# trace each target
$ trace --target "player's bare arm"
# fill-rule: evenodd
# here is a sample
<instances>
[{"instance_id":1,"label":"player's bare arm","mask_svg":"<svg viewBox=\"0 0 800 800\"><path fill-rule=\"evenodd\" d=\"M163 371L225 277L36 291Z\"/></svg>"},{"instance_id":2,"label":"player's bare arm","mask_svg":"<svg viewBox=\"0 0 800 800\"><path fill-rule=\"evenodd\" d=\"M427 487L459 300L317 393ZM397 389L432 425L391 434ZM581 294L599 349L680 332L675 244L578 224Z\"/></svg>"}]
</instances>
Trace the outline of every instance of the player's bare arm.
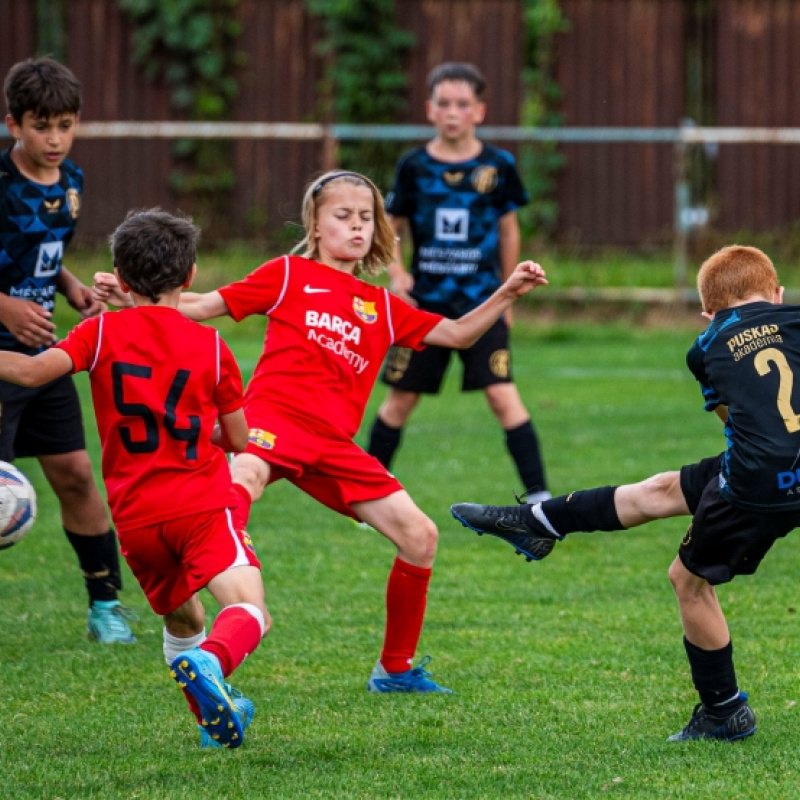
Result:
<instances>
[{"instance_id":1,"label":"player's bare arm","mask_svg":"<svg viewBox=\"0 0 800 800\"><path fill-rule=\"evenodd\" d=\"M417 303L410 294L414 284L414 278L406 268L403 261L402 240L410 234L410 230L407 219L403 217L390 217L389 221L395 233L396 239L394 260L387 267L387 271L390 281L390 291L408 303L416 307Z\"/></svg>"},{"instance_id":2,"label":"player's bare arm","mask_svg":"<svg viewBox=\"0 0 800 800\"><path fill-rule=\"evenodd\" d=\"M34 302L0 293L0 322L25 346L36 348L53 344L56 339L54 332L56 326L51 320L51 312Z\"/></svg>"},{"instance_id":3,"label":"player's bare arm","mask_svg":"<svg viewBox=\"0 0 800 800\"><path fill-rule=\"evenodd\" d=\"M33 356L12 352L0 352L0 379L24 387L36 387L41 386L72 371L73 365L72 360L68 354L60 349L54 348L37 355Z\"/></svg>"},{"instance_id":4,"label":"player's bare arm","mask_svg":"<svg viewBox=\"0 0 800 800\"><path fill-rule=\"evenodd\" d=\"M498 252L501 271L501 278L504 282L509 278L519 260L521 244L521 237L518 218L516 211L511 211L501 217L498 224ZM511 327L513 323L513 308L509 308L505 313L506 324Z\"/></svg>"},{"instance_id":5,"label":"player's bare arm","mask_svg":"<svg viewBox=\"0 0 800 800\"><path fill-rule=\"evenodd\" d=\"M202 321L229 315L229 310L221 294L217 290L205 293L183 292L178 303L178 310L191 320Z\"/></svg>"},{"instance_id":6,"label":"player's bare arm","mask_svg":"<svg viewBox=\"0 0 800 800\"><path fill-rule=\"evenodd\" d=\"M460 349L471 346L513 303L516 299L538 286L547 284L545 270L538 264L531 261L524 261L517 265L513 273L491 297L472 311L456 320L443 319L425 336L424 343L429 344Z\"/></svg>"},{"instance_id":7,"label":"player's bare arm","mask_svg":"<svg viewBox=\"0 0 800 800\"><path fill-rule=\"evenodd\" d=\"M212 435L211 442L225 451L238 453L243 452L247 445L248 439L248 428L243 410L239 409L235 412L221 415Z\"/></svg>"}]
</instances>

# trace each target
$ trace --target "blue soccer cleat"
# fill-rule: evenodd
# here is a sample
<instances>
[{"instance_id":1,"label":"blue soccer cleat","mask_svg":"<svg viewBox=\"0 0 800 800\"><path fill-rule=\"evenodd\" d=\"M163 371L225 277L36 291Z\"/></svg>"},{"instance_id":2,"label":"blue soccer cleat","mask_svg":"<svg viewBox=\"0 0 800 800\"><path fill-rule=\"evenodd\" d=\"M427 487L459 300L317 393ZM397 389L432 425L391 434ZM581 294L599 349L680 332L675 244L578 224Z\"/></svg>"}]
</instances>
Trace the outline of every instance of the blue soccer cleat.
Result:
<instances>
[{"instance_id":1,"label":"blue soccer cleat","mask_svg":"<svg viewBox=\"0 0 800 800\"><path fill-rule=\"evenodd\" d=\"M430 679L430 674L425 668L433 659L429 656L424 656L415 668L399 673L387 673L379 660L376 664L367 683L368 691L378 693L443 693L447 694L454 693L450 689L440 686Z\"/></svg>"},{"instance_id":2,"label":"blue soccer cleat","mask_svg":"<svg viewBox=\"0 0 800 800\"><path fill-rule=\"evenodd\" d=\"M138 616L131 610L122 605L117 599L113 601L94 601L89 608L87 622L87 630L89 637L101 643L135 643L136 639L129 626L129 621L138 621Z\"/></svg>"},{"instance_id":3,"label":"blue soccer cleat","mask_svg":"<svg viewBox=\"0 0 800 800\"><path fill-rule=\"evenodd\" d=\"M225 687L229 695L232 699L242 724L242 729L246 730L252 722L255 712L255 705L237 689L226 683ZM217 748L222 749L223 745L219 742L211 738L206 728L201 725L198 725L200 733L200 748Z\"/></svg>"},{"instance_id":4,"label":"blue soccer cleat","mask_svg":"<svg viewBox=\"0 0 800 800\"><path fill-rule=\"evenodd\" d=\"M240 746L243 740L244 728L241 715L229 693L217 658L210 653L199 648L193 648L178 655L171 664L171 675L181 688L189 692L195 699L200 709L201 724L212 741L219 743L222 747L235 748Z\"/></svg>"},{"instance_id":5,"label":"blue soccer cleat","mask_svg":"<svg viewBox=\"0 0 800 800\"><path fill-rule=\"evenodd\" d=\"M681 731L668 737L667 741L682 741L702 739L712 739L728 741L736 741L753 735L756 731L756 718L754 713L747 703L747 693L741 692L739 697L742 702L732 713L720 715L715 715L712 710L700 703L695 706L690 722Z\"/></svg>"}]
</instances>

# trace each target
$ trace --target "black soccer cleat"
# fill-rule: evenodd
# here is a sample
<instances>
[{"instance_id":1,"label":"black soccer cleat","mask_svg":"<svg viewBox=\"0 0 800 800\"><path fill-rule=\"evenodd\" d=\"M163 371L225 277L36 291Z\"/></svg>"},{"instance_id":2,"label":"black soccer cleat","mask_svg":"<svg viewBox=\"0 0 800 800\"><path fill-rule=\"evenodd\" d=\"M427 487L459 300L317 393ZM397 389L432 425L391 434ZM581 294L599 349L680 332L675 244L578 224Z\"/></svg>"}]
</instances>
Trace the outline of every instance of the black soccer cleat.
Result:
<instances>
[{"instance_id":1,"label":"black soccer cleat","mask_svg":"<svg viewBox=\"0 0 800 800\"><path fill-rule=\"evenodd\" d=\"M511 545L517 553L526 556L526 561L541 560L550 554L558 538L545 528L531 513L529 505L525 504L514 506L493 506L468 503L458 503L451 506L451 515L463 525L481 535L488 534L499 538Z\"/></svg>"},{"instance_id":2,"label":"black soccer cleat","mask_svg":"<svg viewBox=\"0 0 800 800\"><path fill-rule=\"evenodd\" d=\"M715 716L712 711L701 703L696 705L689 723L679 732L668 737L668 741L682 741L702 739L712 739L730 741L734 741L748 737L756 732L756 718L754 713L747 703L747 693L741 693L740 697L744 702L733 712L725 716Z\"/></svg>"}]
</instances>

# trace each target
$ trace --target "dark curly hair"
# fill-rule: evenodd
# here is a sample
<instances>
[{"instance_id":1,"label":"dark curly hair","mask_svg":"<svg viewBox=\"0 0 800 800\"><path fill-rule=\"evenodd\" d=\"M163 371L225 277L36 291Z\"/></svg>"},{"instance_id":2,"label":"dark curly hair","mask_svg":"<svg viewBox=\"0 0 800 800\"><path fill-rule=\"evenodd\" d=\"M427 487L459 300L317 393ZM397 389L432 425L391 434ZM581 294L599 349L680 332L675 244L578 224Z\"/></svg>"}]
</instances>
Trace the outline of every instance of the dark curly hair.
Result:
<instances>
[{"instance_id":1,"label":"dark curly hair","mask_svg":"<svg viewBox=\"0 0 800 800\"><path fill-rule=\"evenodd\" d=\"M189 277L196 260L196 253L200 235L200 228L192 223L191 218L180 214L173 214L157 208L131 211L110 237L109 241L114 265L123 281L136 293L156 303L162 294L183 286Z\"/></svg>"},{"instance_id":2,"label":"dark curly hair","mask_svg":"<svg viewBox=\"0 0 800 800\"><path fill-rule=\"evenodd\" d=\"M67 67L51 58L43 57L20 62L11 67L5 78L4 89L7 111L17 124L21 124L24 114L29 111L38 119L43 118L47 119L69 113L78 114L81 106L81 87L77 78Z\"/></svg>"}]
</instances>

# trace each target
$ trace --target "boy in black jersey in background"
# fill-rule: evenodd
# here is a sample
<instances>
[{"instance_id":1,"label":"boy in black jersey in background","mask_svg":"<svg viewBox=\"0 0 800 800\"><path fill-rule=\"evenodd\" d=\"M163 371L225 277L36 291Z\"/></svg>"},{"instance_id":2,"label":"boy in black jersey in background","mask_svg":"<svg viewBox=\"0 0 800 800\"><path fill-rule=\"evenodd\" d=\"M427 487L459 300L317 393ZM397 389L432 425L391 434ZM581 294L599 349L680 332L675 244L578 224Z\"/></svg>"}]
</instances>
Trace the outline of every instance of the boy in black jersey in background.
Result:
<instances>
[{"instance_id":1,"label":"boy in black jersey in background","mask_svg":"<svg viewBox=\"0 0 800 800\"><path fill-rule=\"evenodd\" d=\"M73 142L81 103L80 83L69 69L48 57L20 62L9 69L4 85L7 112L5 123L16 144L0 153L0 349L35 355L55 342L55 326L51 318L57 291L85 318L103 309L84 285L62 265L63 254L74 233L80 210L83 172L66 159ZM64 529L82 568L89 597L88 633L102 643L135 642L127 620L134 616L118 602L117 591L121 584L116 538L94 478L85 443L79 399L71 378L66 376L38 389L25 389L0 381L0 460L13 461L15 457L35 456L59 501Z\"/></svg>"},{"instance_id":2,"label":"boy in black jersey in background","mask_svg":"<svg viewBox=\"0 0 800 800\"><path fill-rule=\"evenodd\" d=\"M398 239L394 260L388 267L391 291L414 306L455 319L472 310L489 297L513 271L519 259L520 235L516 209L527 204L529 197L522 184L512 155L477 138L476 128L485 118L485 81L481 72L473 64L453 62L439 65L428 76L427 118L437 129L433 140L404 154L397 164L394 184L385 205ZM400 348L391 349L382 377L390 389L372 425L367 451L389 469L406 423L423 394L437 395L454 351L463 363L462 391L482 390L489 406L503 429L506 444L530 503L549 497L537 433L513 380L509 344L509 312L470 347L460 351L431 345L420 351ZM414 248L410 272L404 268L399 237L410 231Z\"/></svg>"},{"instance_id":3,"label":"boy in black jersey in background","mask_svg":"<svg viewBox=\"0 0 800 800\"><path fill-rule=\"evenodd\" d=\"M530 558L545 558L558 540L575 531L622 530L660 518L691 514L692 521L668 573L677 597L692 678L700 699L689 723L669 740L708 739L737 740L755 733L756 719L736 681L730 633L714 587L741 575L753 574L773 543L800 525L800 397L792 388L800 374L800 306L781 304L783 292L770 259L757 248L730 245L711 256L698 271L698 287L704 314L711 322L687 353L687 365L700 384L707 411L713 411L724 421L727 450L721 455L630 485L600 487L553 498L534 506L487 506L463 503L452 506L452 514L468 528L499 537Z\"/></svg>"}]
</instances>

